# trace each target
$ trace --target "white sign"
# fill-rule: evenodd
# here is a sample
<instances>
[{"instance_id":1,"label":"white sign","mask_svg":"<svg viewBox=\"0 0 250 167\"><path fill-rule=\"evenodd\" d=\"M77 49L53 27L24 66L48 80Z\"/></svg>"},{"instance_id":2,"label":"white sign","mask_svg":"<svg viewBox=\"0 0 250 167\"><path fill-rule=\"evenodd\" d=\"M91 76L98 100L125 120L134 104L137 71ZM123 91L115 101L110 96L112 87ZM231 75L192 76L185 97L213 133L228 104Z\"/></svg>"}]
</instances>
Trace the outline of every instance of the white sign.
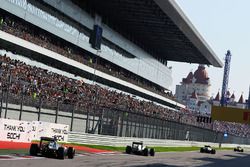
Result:
<instances>
[{"instance_id":1,"label":"white sign","mask_svg":"<svg viewBox=\"0 0 250 167\"><path fill-rule=\"evenodd\" d=\"M4 141L23 142L30 142L33 140L40 140L40 137L55 137L59 140L57 141L62 141L67 142L68 140L69 125L51 123L47 122L37 121L27 122L29 121L22 121L7 119L0 118L0 141Z\"/></svg>"},{"instance_id":2,"label":"white sign","mask_svg":"<svg viewBox=\"0 0 250 167\"><path fill-rule=\"evenodd\" d=\"M30 122L24 121L13 120L7 119L0 119L0 140L2 141L6 141L23 142L30 142L31 140L28 132L30 131Z\"/></svg>"},{"instance_id":3,"label":"white sign","mask_svg":"<svg viewBox=\"0 0 250 167\"><path fill-rule=\"evenodd\" d=\"M45 122L37 121L33 121L33 124L36 124L36 136L35 140L39 140L41 136L42 137L55 137L59 140L57 141L62 141L67 142L68 139L69 125L59 124Z\"/></svg>"}]
</instances>

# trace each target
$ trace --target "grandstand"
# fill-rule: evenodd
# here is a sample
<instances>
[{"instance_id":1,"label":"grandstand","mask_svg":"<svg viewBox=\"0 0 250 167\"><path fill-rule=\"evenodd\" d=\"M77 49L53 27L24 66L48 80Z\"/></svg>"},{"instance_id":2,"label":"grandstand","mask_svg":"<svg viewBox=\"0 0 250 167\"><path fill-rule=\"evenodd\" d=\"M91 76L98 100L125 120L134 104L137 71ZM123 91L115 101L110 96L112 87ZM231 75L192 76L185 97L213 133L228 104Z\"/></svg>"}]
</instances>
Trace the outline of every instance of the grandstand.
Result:
<instances>
[{"instance_id":1,"label":"grandstand","mask_svg":"<svg viewBox=\"0 0 250 167\"><path fill-rule=\"evenodd\" d=\"M77 55L81 54L80 61L83 57L94 60L99 56L98 62L110 67L111 70L117 70L118 76L122 73L129 75L140 83L146 83L155 90L158 90L163 93L172 83L171 69L167 68L167 61L184 61L192 63L211 64L215 66L221 66L221 63L212 51L177 6L174 2L158 5L159 2L142 1L138 2L130 1L122 1L120 5L112 1L103 2L95 1L86 1L80 5L78 1L60 1L60 3L56 3L49 1L28 1L24 0L20 1L4 1L3 9L11 13L19 18L24 22L29 22L28 26L33 25L32 30L36 33L40 31L42 36L46 35L54 37L53 44L60 41L61 48L66 48L67 52L73 48ZM176 102L163 97L150 91L146 91L129 83L122 83L122 81L113 82L116 78L105 77L101 76L96 73L96 80L103 83L131 92L136 95L145 96L149 99L175 107ZM97 52L89 46L89 38L96 18L90 17L95 13L100 13L103 21L102 25L103 31L103 42L101 52ZM91 71L77 67L75 63L71 63L67 70L78 72L77 75L84 75L84 77L93 78ZM115 15L119 18L124 18L124 20L113 18L111 13L103 13L113 8L119 11L124 11L124 16L119 14ZM141 23L135 23L131 18L131 14L127 13L126 6L130 8L135 15L134 20L145 20ZM168 13L163 9L159 7L165 7L168 6L172 8L173 13ZM125 26L121 23L129 24L130 30L125 30L121 28ZM46 60L38 60L43 61L48 60L50 56L45 54L32 57L43 57L46 55ZM98 6L104 7L108 10L102 11ZM152 21L146 22L148 15ZM178 25L177 21L182 21L182 25ZM53 59L44 63L47 63L56 60L52 58ZM139 6L144 6L145 8L138 9ZM179 108L184 105L176 104ZM16 52L20 49L14 47ZM55 65L60 63L60 61L56 61ZM195 34L188 37L189 33ZM119 9L122 5L125 9ZM151 30L146 30L149 26ZM37 55L36 50L33 55ZM130 31L132 34L125 33ZM155 46L148 46L154 44ZM66 65L60 66L62 68ZM178 15L174 18L177 13Z\"/></svg>"},{"instance_id":2,"label":"grandstand","mask_svg":"<svg viewBox=\"0 0 250 167\"><path fill-rule=\"evenodd\" d=\"M231 136L228 140L243 140L237 137L245 137L249 135L249 126L234 125L235 129L230 132L229 124L217 122L213 124L197 122L195 114L188 111L184 112L185 106L175 100L171 93L167 93L172 82L171 68L168 67L168 61L173 61L204 64L221 67L222 63L177 5L173 0L142 0L138 1L128 0L119 1L115 0L87 0L83 2L76 0L62 0L58 1L40 0L3 0L0 12L0 48L13 53L1 52L1 116L7 117L19 115L19 119L45 119L57 122L69 122L72 130L76 130L94 133L124 136L155 138L184 139L189 132L192 139L202 141L213 141L218 140L218 132L228 131ZM102 31L102 37L100 49L93 48L89 42L96 24ZM29 118L22 116L23 111L27 113L31 113ZM20 109L15 108L15 105L20 105ZM204 134L210 136L204 139Z\"/></svg>"}]
</instances>

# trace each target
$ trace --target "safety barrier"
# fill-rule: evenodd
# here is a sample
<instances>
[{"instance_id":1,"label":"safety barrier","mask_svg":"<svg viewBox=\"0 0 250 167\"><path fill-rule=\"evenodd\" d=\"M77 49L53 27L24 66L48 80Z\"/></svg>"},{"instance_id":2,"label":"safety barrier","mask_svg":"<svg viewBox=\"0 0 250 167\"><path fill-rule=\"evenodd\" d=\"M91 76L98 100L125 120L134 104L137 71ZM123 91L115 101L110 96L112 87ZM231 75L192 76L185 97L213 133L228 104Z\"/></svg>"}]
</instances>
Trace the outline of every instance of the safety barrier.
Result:
<instances>
[{"instance_id":1,"label":"safety barrier","mask_svg":"<svg viewBox=\"0 0 250 167\"><path fill-rule=\"evenodd\" d=\"M238 146L238 144L225 144L206 142L202 142L179 140L154 139L144 138L123 137L112 136L83 133L75 132L70 132L68 137L68 141L73 143L97 145L116 146L123 146L130 145L134 141L143 141L144 144L150 146L172 147L201 147L205 145L210 145L213 147L227 147L232 148ZM250 145L239 145L243 147L250 149Z\"/></svg>"}]
</instances>

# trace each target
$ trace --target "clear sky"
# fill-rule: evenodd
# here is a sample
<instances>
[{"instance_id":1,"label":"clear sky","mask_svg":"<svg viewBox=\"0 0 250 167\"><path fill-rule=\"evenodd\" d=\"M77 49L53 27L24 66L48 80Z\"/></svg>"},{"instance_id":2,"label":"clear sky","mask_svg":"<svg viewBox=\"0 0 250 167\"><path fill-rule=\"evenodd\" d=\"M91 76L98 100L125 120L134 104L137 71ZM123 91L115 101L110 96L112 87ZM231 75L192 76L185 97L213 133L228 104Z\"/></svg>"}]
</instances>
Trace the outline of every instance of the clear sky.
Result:
<instances>
[{"instance_id":1,"label":"clear sky","mask_svg":"<svg viewBox=\"0 0 250 167\"><path fill-rule=\"evenodd\" d=\"M175 0L192 23L224 64L224 59L227 49L231 50L232 57L231 62L231 66L229 78L229 85L228 85L230 92L235 92L236 98L238 100L240 95L243 93L244 98L248 98L248 91L250 83L250 53L248 49L250 49L250 0ZM175 85L180 83L182 78L187 76L191 69L194 73L198 66L197 64L181 63L169 62L168 64L173 67L173 83L171 90L175 93ZM211 83L211 95L216 96L219 89L221 94L223 74L223 68L208 67L206 66Z\"/></svg>"}]
</instances>

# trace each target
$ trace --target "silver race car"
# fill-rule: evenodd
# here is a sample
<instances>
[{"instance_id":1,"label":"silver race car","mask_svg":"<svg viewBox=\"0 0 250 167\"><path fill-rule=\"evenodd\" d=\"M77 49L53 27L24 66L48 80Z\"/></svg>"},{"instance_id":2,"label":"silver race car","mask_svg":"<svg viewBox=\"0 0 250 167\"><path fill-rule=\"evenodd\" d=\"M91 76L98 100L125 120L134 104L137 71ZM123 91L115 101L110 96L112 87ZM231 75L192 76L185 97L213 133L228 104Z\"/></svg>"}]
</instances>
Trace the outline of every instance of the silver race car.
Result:
<instances>
[{"instance_id":1,"label":"silver race car","mask_svg":"<svg viewBox=\"0 0 250 167\"><path fill-rule=\"evenodd\" d=\"M132 146L127 146L126 149L126 153L129 154L133 154L146 156L151 155L149 156L154 156L155 154L155 150L152 148L150 148L143 146L143 142L134 142L133 141Z\"/></svg>"},{"instance_id":2,"label":"silver race car","mask_svg":"<svg viewBox=\"0 0 250 167\"><path fill-rule=\"evenodd\" d=\"M56 142L58 141L54 138L46 137L41 137L40 140L39 144L35 143L32 143L30 147L30 151L29 151L31 156L36 156L38 155L46 157L51 157L60 159L64 159L66 157L70 158L68 159L73 159L75 155L75 150L73 147L69 147L63 146L60 144Z\"/></svg>"},{"instance_id":3,"label":"silver race car","mask_svg":"<svg viewBox=\"0 0 250 167\"><path fill-rule=\"evenodd\" d=\"M204 147L200 148L200 153L205 153L216 154L216 150L211 147L212 146L206 145Z\"/></svg>"}]
</instances>

